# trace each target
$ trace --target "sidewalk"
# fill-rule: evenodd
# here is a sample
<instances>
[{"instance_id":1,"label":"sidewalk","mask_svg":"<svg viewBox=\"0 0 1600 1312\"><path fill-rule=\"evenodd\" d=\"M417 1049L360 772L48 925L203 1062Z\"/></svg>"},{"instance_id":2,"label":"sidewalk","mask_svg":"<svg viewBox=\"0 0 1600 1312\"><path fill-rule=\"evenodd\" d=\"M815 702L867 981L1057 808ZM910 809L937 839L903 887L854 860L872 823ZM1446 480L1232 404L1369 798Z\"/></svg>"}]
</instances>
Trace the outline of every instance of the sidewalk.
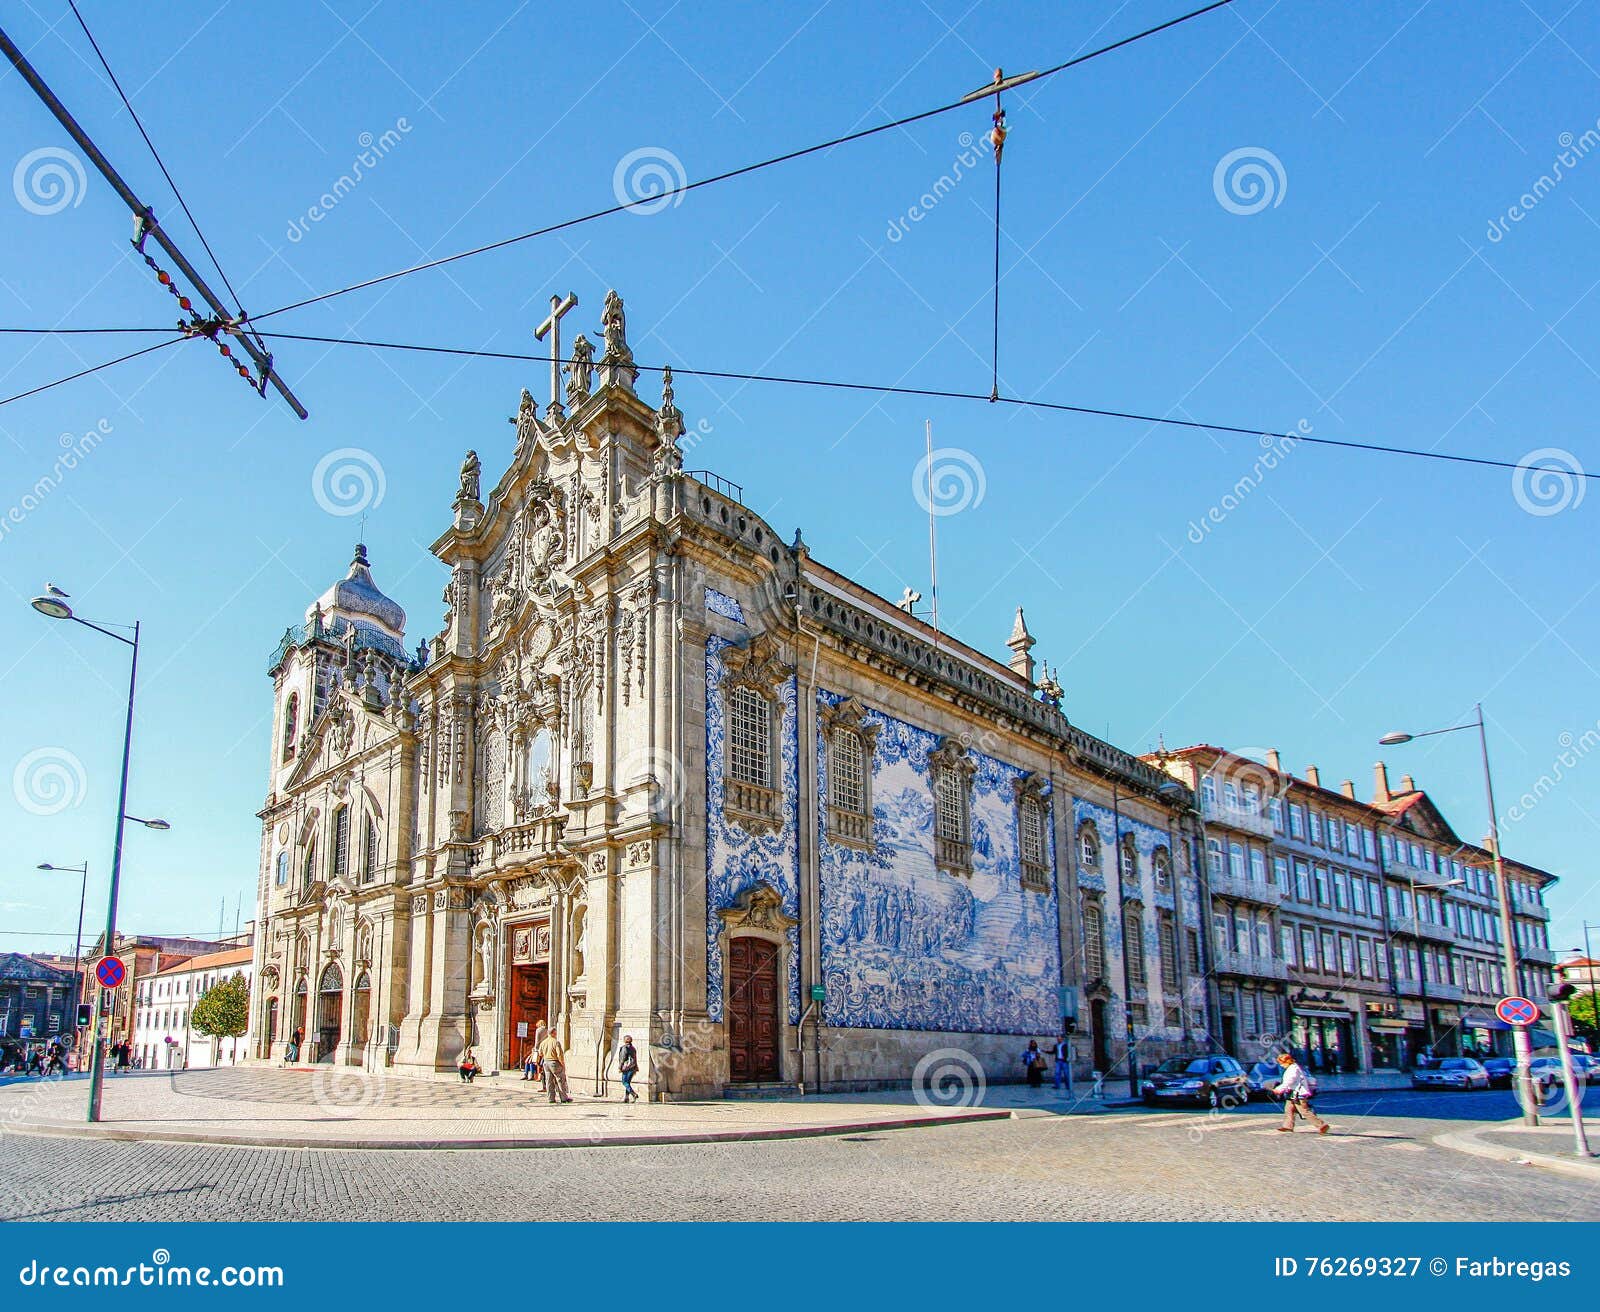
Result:
<instances>
[{"instance_id":1,"label":"sidewalk","mask_svg":"<svg viewBox=\"0 0 1600 1312\"><path fill-rule=\"evenodd\" d=\"M1571 1118L1547 1119L1539 1127L1530 1127L1510 1122L1436 1135L1433 1141L1443 1147L1485 1158L1540 1167L1600 1183L1600 1157L1581 1158L1576 1155ZM1591 1150L1600 1144L1600 1134L1590 1130Z\"/></svg>"},{"instance_id":2,"label":"sidewalk","mask_svg":"<svg viewBox=\"0 0 1600 1312\"><path fill-rule=\"evenodd\" d=\"M0 1130L23 1134L255 1146L387 1149L555 1147L703 1143L792 1138L930 1127L1068 1112L1072 1105L1033 1091L1004 1086L988 1091L978 1105L945 1107L920 1105L909 1091L757 1101L727 1100L623 1104L617 1099L576 1098L571 1104L549 1104L535 1085L513 1078L464 1085L457 1081L416 1080L332 1067L303 1071L251 1067L117 1076L105 1082L101 1123L84 1122L86 1085L78 1080L29 1082L0 1087Z\"/></svg>"}]
</instances>

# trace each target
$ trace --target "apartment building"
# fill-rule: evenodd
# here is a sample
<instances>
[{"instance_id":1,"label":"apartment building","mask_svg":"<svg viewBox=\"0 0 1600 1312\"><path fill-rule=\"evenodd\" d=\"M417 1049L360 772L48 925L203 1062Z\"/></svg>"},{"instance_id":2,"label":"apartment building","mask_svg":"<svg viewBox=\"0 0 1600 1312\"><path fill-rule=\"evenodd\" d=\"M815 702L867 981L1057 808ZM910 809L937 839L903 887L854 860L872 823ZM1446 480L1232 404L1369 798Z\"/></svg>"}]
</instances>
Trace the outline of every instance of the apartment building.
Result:
<instances>
[{"instance_id":1,"label":"apartment building","mask_svg":"<svg viewBox=\"0 0 1600 1312\"><path fill-rule=\"evenodd\" d=\"M1548 943L1544 893L1556 877L1514 860L1505 861L1519 974L1507 987L1493 858L1486 846L1463 841L1409 774L1392 788L1384 765L1375 765L1371 800L1360 800L1351 779L1327 788L1313 765L1297 776L1285 771L1275 750L1256 756L1205 744L1146 757L1195 792L1204 824L1204 877L1211 935L1208 1009L1212 1033L1223 1048L1249 1060L1286 1043L1319 1071L1350 1073L1409 1067L1425 1049L1439 1056L1508 1051L1509 1034L1493 1014L1495 1000L1512 990L1542 997L1555 960Z\"/></svg>"}]
</instances>

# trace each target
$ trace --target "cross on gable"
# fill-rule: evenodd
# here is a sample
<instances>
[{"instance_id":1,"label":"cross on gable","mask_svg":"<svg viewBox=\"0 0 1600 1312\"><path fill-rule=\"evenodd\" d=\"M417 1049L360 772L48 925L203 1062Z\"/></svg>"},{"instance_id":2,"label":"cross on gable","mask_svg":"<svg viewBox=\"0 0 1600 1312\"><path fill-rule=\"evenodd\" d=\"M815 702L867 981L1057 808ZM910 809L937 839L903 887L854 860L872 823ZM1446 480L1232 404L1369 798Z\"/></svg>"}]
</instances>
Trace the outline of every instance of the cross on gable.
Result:
<instances>
[{"instance_id":1,"label":"cross on gable","mask_svg":"<svg viewBox=\"0 0 1600 1312\"><path fill-rule=\"evenodd\" d=\"M542 342L548 334L550 338L550 360L551 364L550 399L546 412L558 415L562 412L560 371L563 360L560 343L560 320L579 304L575 293L569 293L564 300L555 294L550 297L550 316L535 329L535 339Z\"/></svg>"}]
</instances>

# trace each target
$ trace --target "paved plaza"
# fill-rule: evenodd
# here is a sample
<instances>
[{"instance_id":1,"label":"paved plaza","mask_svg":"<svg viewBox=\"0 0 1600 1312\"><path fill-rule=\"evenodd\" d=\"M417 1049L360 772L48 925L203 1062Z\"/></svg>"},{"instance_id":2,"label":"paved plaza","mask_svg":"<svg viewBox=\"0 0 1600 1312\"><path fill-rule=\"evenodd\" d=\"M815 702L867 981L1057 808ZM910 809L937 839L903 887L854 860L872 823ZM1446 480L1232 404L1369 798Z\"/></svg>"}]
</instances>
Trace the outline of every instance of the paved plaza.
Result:
<instances>
[{"instance_id":1,"label":"paved plaza","mask_svg":"<svg viewBox=\"0 0 1600 1312\"><path fill-rule=\"evenodd\" d=\"M1340 1093L1323 1096L1320 1109L1338 1127L1332 1136L1278 1134L1276 1108L1260 1105L1219 1114L1138 1107L1067 1110L1068 1104L1010 1087L989 1091L984 1105L1013 1112L1003 1119L908 1129L873 1128L814 1137L679 1144L583 1146L527 1151L499 1149L383 1150L226 1146L204 1143L99 1141L24 1132L0 1135L0 1164L9 1183L0 1214L9 1219L138 1220L904 1219L1175 1220L1600 1220L1600 1192L1592 1180L1452 1151L1434 1138L1507 1119L1513 1109L1507 1094ZM522 1094L509 1084L461 1090L446 1083L389 1081L384 1121L434 1123L473 1100L458 1124L635 1117L646 1125L711 1127L792 1123L803 1111L792 1103L727 1103L629 1107L579 1102L568 1108L516 1105ZM108 1110L154 1104L160 1088L214 1116L219 1103L246 1120L257 1106L294 1107L306 1126L325 1119L304 1072L226 1071L125 1079L108 1090ZM908 1108L890 1095L810 1101L806 1116L867 1119ZM41 1091L37 1085L0 1087L0 1110ZM82 1083L70 1082L51 1091L81 1104Z\"/></svg>"}]
</instances>

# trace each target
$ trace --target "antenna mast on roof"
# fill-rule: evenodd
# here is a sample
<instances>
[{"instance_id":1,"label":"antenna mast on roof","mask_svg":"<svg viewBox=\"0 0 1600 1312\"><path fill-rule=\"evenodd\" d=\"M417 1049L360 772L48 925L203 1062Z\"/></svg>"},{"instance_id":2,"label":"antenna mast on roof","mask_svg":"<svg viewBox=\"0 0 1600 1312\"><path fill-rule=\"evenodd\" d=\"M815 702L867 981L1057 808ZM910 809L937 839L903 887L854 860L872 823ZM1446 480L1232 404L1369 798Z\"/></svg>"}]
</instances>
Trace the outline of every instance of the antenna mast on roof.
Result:
<instances>
[{"instance_id":1,"label":"antenna mast on roof","mask_svg":"<svg viewBox=\"0 0 1600 1312\"><path fill-rule=\"evenodd\" d=\"M931 418L925 421L926 456L925 465L926 489L925 501L928 509L929 526L931 625L934 630L934 642L937 647L939 628L937 570L936 525L937 521L933 491L933 446Z\"/></svg>"}]
</instances>

